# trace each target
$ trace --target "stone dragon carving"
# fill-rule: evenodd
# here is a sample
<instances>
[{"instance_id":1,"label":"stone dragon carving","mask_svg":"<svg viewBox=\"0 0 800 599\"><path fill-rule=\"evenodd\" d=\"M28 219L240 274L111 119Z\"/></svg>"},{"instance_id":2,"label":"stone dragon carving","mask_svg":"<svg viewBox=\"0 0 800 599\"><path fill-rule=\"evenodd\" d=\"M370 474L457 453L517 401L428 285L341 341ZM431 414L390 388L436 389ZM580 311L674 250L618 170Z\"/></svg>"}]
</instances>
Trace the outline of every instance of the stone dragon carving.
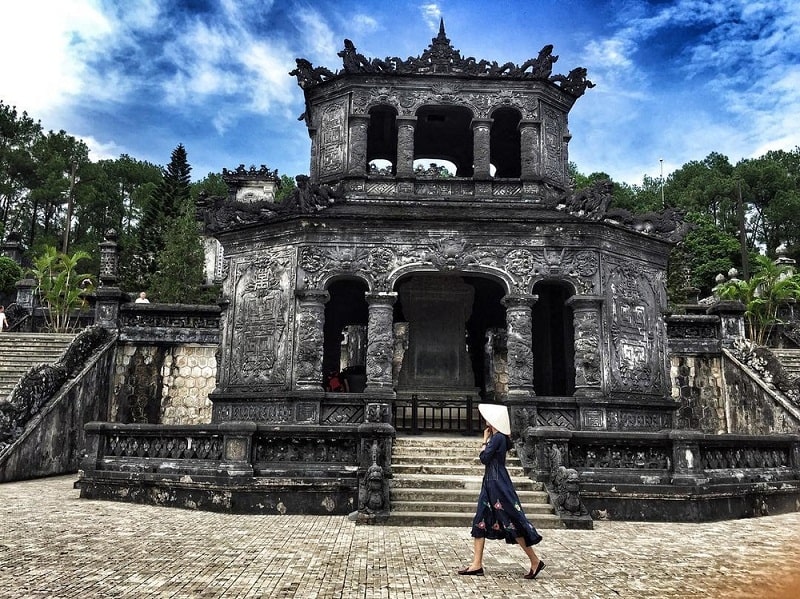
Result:
<instances>
[{"instance_id":1,"label":"stone dragon carving","mask_svg":"<svg viewBox=\"0 0 800 599\"><path fill-rule=\"evenodd\" d=\"M305 90L344 74L374 73L383 75L436 74L464 75L491 78L526 79L549 81L576 98L584 94L587 89L595 86L587 77L587 70L582 67L574 69L567 75L552 74L553 66L558 59L553 53L553 46L549 44L543 47L535 58L528 59L520 65L510 62L500 64L495 61L478 60L474 57L463 57L459 51L453 47L446 35L442 19L437 37L433 38L431 44L420 56L403 59L396 57L376 58L370 59L359 53L351 40L344 39L344 48L337 54L342 60L343 68L335 73L324 67L315 67L305 58L296 58L296 68L289 74L296 77L299 86Z\"/></svg>"}]
</instances>

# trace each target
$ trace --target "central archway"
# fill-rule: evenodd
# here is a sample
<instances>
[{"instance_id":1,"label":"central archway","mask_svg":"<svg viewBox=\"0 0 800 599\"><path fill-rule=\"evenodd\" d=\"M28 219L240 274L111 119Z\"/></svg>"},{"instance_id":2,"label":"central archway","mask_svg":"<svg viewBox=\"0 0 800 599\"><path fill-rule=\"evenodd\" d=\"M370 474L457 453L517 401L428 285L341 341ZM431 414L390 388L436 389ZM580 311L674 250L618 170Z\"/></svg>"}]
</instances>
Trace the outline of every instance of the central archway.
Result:
<instances>
[{"instance_id":1,"label":"central archway","mask_svg":"<svg viewBox=\"0 0 800 599\"><path fill-rule=\"evenodd\" d=\"M500 301L506 291L498 281L489 278L461 273L452 274L416 273L403 277L396 285L398 300L395 306L395 330L402 355L396 381L397 406L395 425L400 430L411 428L422 430L459 431L478 426L477 404L488 396L496 397L495 383L487 352L487 332L505 328L505 310Z\"/></svg>"}]
</instances>

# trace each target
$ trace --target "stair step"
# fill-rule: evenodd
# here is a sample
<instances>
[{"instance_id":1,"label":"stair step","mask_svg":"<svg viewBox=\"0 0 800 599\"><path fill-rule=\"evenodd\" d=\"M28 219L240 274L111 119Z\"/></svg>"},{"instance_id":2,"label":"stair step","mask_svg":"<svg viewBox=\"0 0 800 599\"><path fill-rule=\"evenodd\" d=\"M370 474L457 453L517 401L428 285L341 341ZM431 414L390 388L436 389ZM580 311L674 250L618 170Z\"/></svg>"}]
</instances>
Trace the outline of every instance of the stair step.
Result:
<instances>
[{"instance_id":1,"label":"stair step","mask_svg":"<svg viewBox=\"0 0 800 599\"><path fill-rule=\"evenodd\" d=\"M2 333L0 337L0 400L5 399L11 392L17 383L28 371L32 366L55 363L74 338L75 334L31 333Z\"/></svg>"},{"instance_id":2,"label":"stair step","mask_svg":"<svg viewBox=\"0 0 800 599\"><path fill-rule=\"evenodd\" d=\"M399 502L421 502L430 504L452 502L465 502L470 504L474 507L478 497L479 489L464 490L452 489L424 489L414 488L392 487L392 503ZM517 493L523 506L541 505L551 507L548 502L548 496L546 492L537 490L521 490L517 489Z\"/></svg>"},{"instance_id":3,"label":"stair step","mask_svg":"<svg viewBox=\"0 0 800 599\"><path fill-rule=\"evenodd\" d=\"M420 464L402 464L392 463L392 472L396 474L424 474L451 476L477 476L482 477L484 469L483 466L473 465ZM508 472L512 477L524 477L524 470L520 467L507 467Z\"/></svg>"},{"instance_id":4,"label":"stair step","mask_svg":"<svg viewBox=\"0 0 800 599\"><path fill-rule=\"evenodd\" d=\"M385 524L389 526L422 527L471 527L473 514L446 512L429 512L425 511L419 512L392 511ZM565 528L560 519L554 514L538 514L534 517L529 518L535 527L539 529L546 529Z\"/></svg>"},{"instance_id":5,"label":"stair step","mask_svg":"<svg viewBox=\"0 0 800 599\"><path fill-rule=\"evenodd\" d=\"M392 500L392 511L409 512L415 512L430 511L438 513L442 512L474 514L476 509L477 501L444 501L438 502L412 501L396 501ZM545 503L536 503L528 504L523 502L522 507L525 513L530 517L540 514L552 514L552 510L550 505Z\"/></svg>"}]
</instances>

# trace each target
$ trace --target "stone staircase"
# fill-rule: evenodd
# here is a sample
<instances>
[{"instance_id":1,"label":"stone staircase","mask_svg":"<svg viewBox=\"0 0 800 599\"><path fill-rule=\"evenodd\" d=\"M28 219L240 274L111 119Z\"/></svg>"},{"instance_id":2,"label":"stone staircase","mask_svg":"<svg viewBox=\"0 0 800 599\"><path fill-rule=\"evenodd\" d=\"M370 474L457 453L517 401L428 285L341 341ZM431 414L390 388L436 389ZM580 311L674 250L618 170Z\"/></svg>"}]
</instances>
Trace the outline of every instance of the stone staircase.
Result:
<instances>
[{"instance_id":1,"label":"stone staircase","mask_svg":"<svg viewBox=\"0 0 800 599\"><path fill-rule=\"evenodd\" d=\"M2 332L0 336L0 401L5 400L23 375L34 365L54 363L75 337L75 334L35 333L10 333Z\"/></svg>"},{"instance_id":2,"label":"stone staircase","mask_svg":"<svg viewBox=\"0 0 800 599\"><path fill-rule=\"evenodd\" d=\"M800 377L800 349L772 349L772 351L781 363L789 376L795 378Z\"/></svg>"},{"instance_id":3,"label":"stone staircase","mask_svg":"<svg viewBox=\"0 0 800 599\"><path fill-rule=\"evenodd\" d=\"M439 526L470 527L477 503L484 470L478 458L480 443L479 437L447 436L397 436L393 448L391 489L392 511L386 525L407 526ZM555 514L540 483L533 482L525 476L519 460L512 450L507 457L507 466L525 512L536 528L563 528L561 521Z\"/></svg>"}]
</instances>

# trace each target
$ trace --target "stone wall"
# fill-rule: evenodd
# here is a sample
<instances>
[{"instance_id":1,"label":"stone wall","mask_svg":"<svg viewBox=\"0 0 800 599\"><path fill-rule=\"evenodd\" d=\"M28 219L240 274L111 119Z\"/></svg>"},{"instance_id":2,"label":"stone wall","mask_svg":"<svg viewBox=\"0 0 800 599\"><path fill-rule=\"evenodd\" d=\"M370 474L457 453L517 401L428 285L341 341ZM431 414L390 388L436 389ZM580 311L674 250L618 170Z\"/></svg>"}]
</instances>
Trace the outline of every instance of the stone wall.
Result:
<instances>
[{"instance_id":1,"label":"stone wall","mask_svg":"<svg viewBox=\"0 0 800 599\"><path fill-rule=\"evenodd\" d=\"M721 359L720 355L697 354L698 355L674 354L670 357L670 377L672 385L671 396L680 404L676 420L677 427L698 430L712 434L727 432L726 402L723 384Z\"/></svg>"},{"instance_id":2,"label":"stone wall","mask_svg":"<svg viewBox=\"0 0 800 599\"><path fill-rule=\"evenodd\" d=\"M800 428L800 423L797 418L762 386L754 375L733 360L726 357L723 362L724 370L724 378L728 394L732 399L729 414L731 432L747 434L797 433Z\"/></svg>"},{"instance_id":3,"label":"stone wall","mask_svg":"<svg viewBox=\"0 0 800 599\"><path fill-rule=\"evenodd\" d=\"M182 424L202 424L211 422L212 405L208 397L216 383L216 345L196 344L182 344L173 346L153 345L120 345L115 356L114 389L110 411L110 419L115 422L175 425Z\"/></svg>"}]
</instances>

